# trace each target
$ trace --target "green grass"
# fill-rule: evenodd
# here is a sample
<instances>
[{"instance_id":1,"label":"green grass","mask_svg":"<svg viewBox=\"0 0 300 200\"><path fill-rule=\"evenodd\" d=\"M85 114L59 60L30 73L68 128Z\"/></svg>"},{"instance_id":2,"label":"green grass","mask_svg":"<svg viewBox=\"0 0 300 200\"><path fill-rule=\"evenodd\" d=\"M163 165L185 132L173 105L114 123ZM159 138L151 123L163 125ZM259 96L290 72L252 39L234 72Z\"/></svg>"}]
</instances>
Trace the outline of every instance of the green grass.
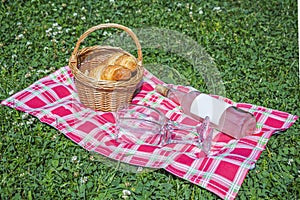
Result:
<instances>
[{"instance_id":1,"label":"green grass","mask_svg":"<svg viewBox=\"0 0 300 200\"><path fill-rule=\"evenodd\" d=\"M0 19L1 23L0 36L0 100L5 99L13 93L25 88L38 79L65 65L80 35L89 28L98 24L110 22L118 23L133 28L155 27L167 30L177 31L197 42L213 59L223 81L227 97L239 102L247 102L300 115L299 96L299 74L297 26L297 4L295 0L273 1L193 1L198 3L183 3L152 0L154 1L61 1L8 1L2 0L0 7ZM131 191L130 199L218 199L217 196L199 187L161 170L143 174L134 174L118 171L114 168L103 165L86 151L75 144L54 129L20 112L1 106L0 111L1 126L0 149L0 199L122 199L122 191L126 189ZM300 199L300 157L299 153L300 143L300 127L298 122L284 133L272 136L265 150L256 164L256 168L249 172L239 192L237 199ZM187 60L171 52L165 52L160 49L144 49L144 64L157 63L174 67L189 80L189 84L205 92L210 92L201 76ZM93 33L91 42L99 41L107 38ZM29 118L34 123L27 124Z\"/></svg>"}]
</instances>

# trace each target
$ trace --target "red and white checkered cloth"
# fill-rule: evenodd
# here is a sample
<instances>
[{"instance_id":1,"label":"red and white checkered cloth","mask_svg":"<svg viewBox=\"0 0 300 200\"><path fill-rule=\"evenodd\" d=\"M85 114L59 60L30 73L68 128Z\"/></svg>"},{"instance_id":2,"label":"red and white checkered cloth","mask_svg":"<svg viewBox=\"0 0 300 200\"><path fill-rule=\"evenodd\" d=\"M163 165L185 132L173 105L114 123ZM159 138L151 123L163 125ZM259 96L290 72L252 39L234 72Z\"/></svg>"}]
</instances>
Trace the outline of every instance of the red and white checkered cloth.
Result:
<instances>
[{"instance_id":1,"label":"red and white checkered cloth","mask_svg":"<svg viewBox=\"0 0 300 200\"><path fill-rule=\"evenodd\" d=\"M253 168L261 153L264 150L269 139L274 132L286 130L296 121L298 117L287 113L245 103L237 103L236 106L254 114L258 122L256 131L254 135L235 140L221 133L214 133L216 135L210 155L205 156L198 147L186 144L169 144L163 147L116 142L115 138L115 120L114 113L108 112L97 112L87 108L79 102L76 89L73 83L73 75L68 67L63 67L55 72L39 80L27 88L2 101L1 104L30 114L36 117L41 121L54 127L60 131L73 141L89 151L94 151L107 157L127 163L144 167L157 168L162 168L175 175L207 189L224 199L234 199L236 196L249 169ZM147 71L145 71L144 81L141 91L133 98L133 103L147 105L159 109L170 119L178 122L193 125L198 123L182 113L180 106L155 92L154 88L156 84L162 84L164 83ZM192 88L181 86L175 86L179 89L188 91ZM222 99L233 104L229 99Z\"/></svg>"}]
</instances>

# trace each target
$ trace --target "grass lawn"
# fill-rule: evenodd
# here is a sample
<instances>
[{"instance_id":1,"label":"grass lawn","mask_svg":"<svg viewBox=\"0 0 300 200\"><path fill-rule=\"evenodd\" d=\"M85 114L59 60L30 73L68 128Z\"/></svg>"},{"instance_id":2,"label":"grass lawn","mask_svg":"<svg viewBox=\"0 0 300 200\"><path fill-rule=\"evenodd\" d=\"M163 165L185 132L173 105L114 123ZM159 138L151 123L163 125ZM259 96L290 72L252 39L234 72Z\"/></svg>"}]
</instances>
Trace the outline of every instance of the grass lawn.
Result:
<instances>
[{"instance_id":1,"label":"grass lawn","mask_svg":"<svg viewBox=\"0 0 300 200\"><path fill-rule=\"evenodd\" d=\"M34 82L68 63L68 59L80 35L89 28L98 24L111 22L125 25L133 29L145 29L150 27L174 31L182 34L196 42L214 59L215 67L219 73L227 97L237 102L245 102L300 115L299 91L299 77L297 15L297 4L296 0L258 1L244 0L240 1L228 0L192 1L188 3L176 1L141 0L129 1L112 0L98 1L78 1L70 0L42 1L38 0L18 1L2 0L0 6L0 100L4 100L14 93L25 88ZM127 199L219 199L215 194L161 170L148 173L136 174L123 172L102 164L86 151L52 128L23 113L1 106L0 111L0 199L122 199L124 189L131 191ZM285 132L272 136L266 148L263 152L254 169L249 172L240 189L237 199L300 199L300 125L297 123ZM188 78L189 84L204 92L211 92L209 88L189 60L175 53L156 48L147 48L143 50L145 64L157 63L174 67L184 76ZM91 35L91 43L96 43L110 36L114 30L107 30Z\"/></svg>"}]
</instances>

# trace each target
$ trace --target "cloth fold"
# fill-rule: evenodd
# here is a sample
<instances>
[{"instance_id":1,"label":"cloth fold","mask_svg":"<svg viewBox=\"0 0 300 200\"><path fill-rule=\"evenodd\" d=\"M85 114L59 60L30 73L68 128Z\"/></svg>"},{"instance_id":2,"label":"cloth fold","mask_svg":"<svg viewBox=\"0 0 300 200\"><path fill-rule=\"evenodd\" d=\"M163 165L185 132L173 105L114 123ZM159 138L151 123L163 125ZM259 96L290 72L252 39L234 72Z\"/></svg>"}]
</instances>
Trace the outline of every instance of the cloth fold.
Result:
<instances>
[{"instance_id":1,"label":"cloth fold","mask_svg":"<svg viewBox=\"0 0 300 200\"><path fill-rule=\"evenodd\" d=\"M112 159L139 166L153 168L162 168L175 175L207 189L224 199L234 199L238 193L239 189L249 170L253 168L261 153L265 148L269 139L274 132L287 130L299 117L285 112L269 109L260 106L244 103L236 103L237 107L253 113L257 120L257 127L255 134L236 140L216 131L211 152L207 157L197 146L185 144L169 144L162 147L124 143L114 140L116 132L114 112L98 112L85 107L80 102L73 81L73 76L70 69L66 66L32 84L27 88L2 101L1 104L30 114L36 117L42 122L54 127L74 142L89 151L93 151ZM156 84L165 84L146 70L141 90L134 98L132 102L157 108L165 114L170 120L194 126L198 122L182 113L180 106L160 95L154 91ZM173 87L187 91L193 90L193 88L182 86ZM233 104L230 99L214 96Z\"/></svg>"}]
</instances>

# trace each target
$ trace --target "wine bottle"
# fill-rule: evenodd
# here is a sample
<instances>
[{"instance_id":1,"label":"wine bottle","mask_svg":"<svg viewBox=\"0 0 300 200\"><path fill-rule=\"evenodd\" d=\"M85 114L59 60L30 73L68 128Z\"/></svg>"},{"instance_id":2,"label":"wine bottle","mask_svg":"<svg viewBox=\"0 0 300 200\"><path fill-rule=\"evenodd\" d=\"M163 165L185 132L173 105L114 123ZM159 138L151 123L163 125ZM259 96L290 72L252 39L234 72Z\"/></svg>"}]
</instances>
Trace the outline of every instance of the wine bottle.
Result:
<instances>
[{"instance_id":1,"label":"wine bottle","mask_svg":"<svg viewBox=\"0 0 300 200\"><path fill-rule=\"evenodd\" d=\"M187 93L171 88L166 87L162 85L157 85L155 89L157 92L173 101L181 106L184 113L192 117L197 120L202 121L207 116L210 118L212 127L234 138L239 139L242 137L250 135L254 133L256 126L256 120L254 116L250 113L234 106L221 100L215 98L209 95L202 93L198 91L194 91Z\"/></svg>"}]
</instances>

